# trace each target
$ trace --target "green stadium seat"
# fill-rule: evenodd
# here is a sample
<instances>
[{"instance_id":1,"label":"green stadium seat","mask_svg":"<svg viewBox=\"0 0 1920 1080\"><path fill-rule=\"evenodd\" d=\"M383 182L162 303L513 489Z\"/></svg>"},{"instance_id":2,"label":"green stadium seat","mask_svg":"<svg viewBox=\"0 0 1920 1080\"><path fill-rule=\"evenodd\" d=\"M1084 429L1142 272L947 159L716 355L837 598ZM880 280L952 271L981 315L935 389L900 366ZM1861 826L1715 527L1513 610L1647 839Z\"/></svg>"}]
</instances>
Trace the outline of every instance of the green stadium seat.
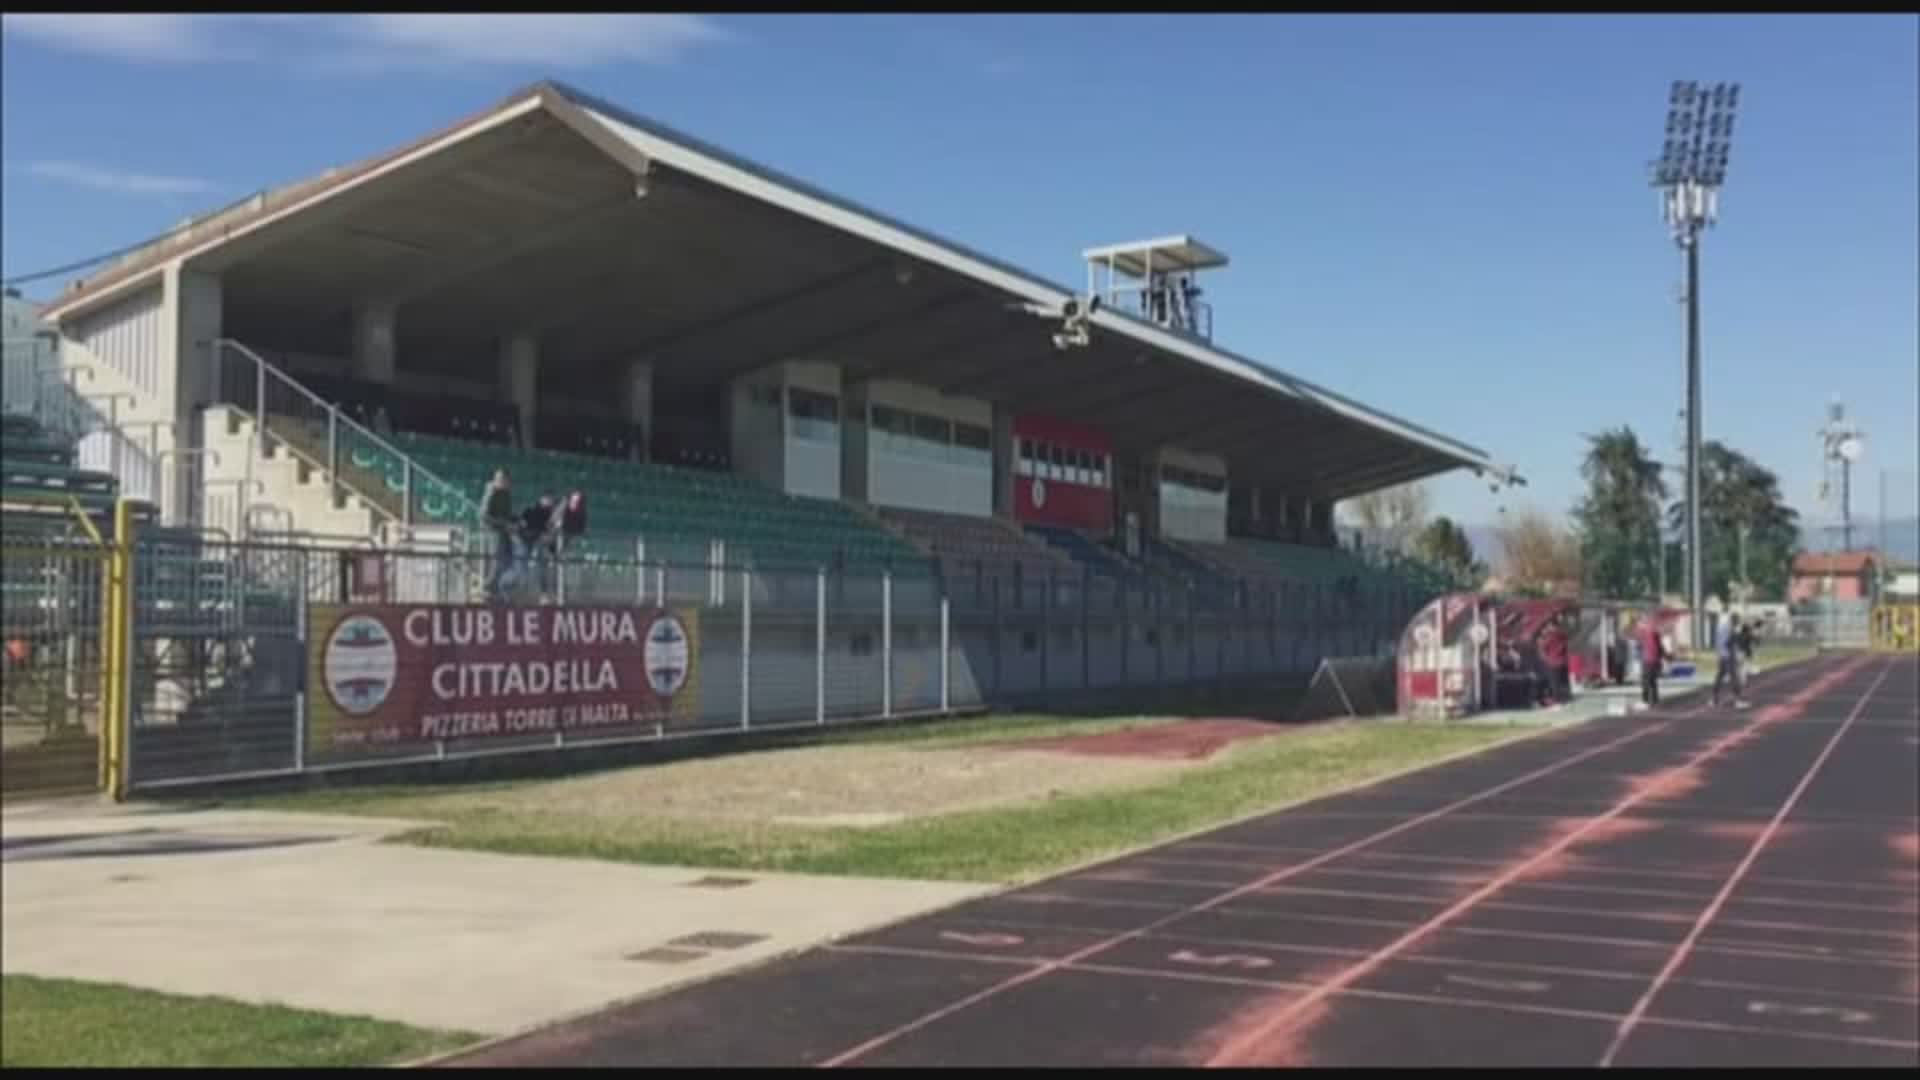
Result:
<instances>
[{"instance_id":1,"label":"green stadium seat","mask_svg":"<svg viewBox=\"0 0 1920 1080\"><path fill-rule=\"evenodd\" d=\"M926 560L916 549L835 501L789 496L766 488L743 476L663 465L653 465L553 450L530 450L401 432L393 442L422 468L457 489L476 508L494 469L505 467L513 477L517 506L548 491L559 495L576 488L587 490L593 547L623 558L640 538L648 542L650 557L664 550L688 553L679 557L703 560L710 541L725 541L729 561L768 566L820 566L842 559L853 568L916 567ZM427 493L416 496L422 516L435 521L465 524L455 500Z\"/></svg>"}]
</instances>

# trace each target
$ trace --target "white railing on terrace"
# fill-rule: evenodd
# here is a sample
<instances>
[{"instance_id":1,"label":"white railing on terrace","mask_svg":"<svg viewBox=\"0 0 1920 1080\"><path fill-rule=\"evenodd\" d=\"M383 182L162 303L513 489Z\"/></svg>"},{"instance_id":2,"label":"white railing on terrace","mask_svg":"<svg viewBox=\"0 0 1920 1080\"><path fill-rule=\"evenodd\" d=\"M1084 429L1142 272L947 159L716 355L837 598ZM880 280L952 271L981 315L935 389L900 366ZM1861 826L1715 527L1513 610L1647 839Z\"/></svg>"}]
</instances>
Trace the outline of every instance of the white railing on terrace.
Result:
<instances>
[{"instance_id":1,"label":"white railing on terrace","mask_svg":"<svg viewBox=\"0 0 1920 1080\"><path fill-rule=\"evenodd\" d=\"M1210 303L1195 298L1185 298L1172 305L1168 304L1163 295L1157 296L1155 290L1144 284L1114 286L1105 292L1102 302L1108 307L1169 330L1210 342L1213 336L1213 311Z\"/></svg>"},{"instance_id":2,"label":"white railing on terrace","mask_svg":"<svg viewBox=\"0 0 1920 1080\"><path fill-rule=\"evenodd\" d=\"M216 400L253 414L259 453L265 455L267 436L274 435L290 452L325 472L331 485L360 497L377 515L410 528L415 525L415 504L430 497L454 509L461 525L478 519L478 505L461 490L420 465L410 456L278 368L243 343L223 337L214 342ZM363 491L343 478L343 462L352 462L352 446L364 443L399 468L401 511L397 516L385 508L377 492ZM324 448L307 449L298 429L304 426L315 443L324 442ZM360 466L385 478L387 469L377 462L374 467ZM231 363L228 353L240 358Z\"/></svg>"},{"instance_id":3,"label":"white railing on terrace","mask_svg":"<svg viewBox=\"0 0 1920 1080\"><path fill-rule=\"evenodd\" d=\"M6 359L7 411L34 417L50 437L71 447L74 468L111 473L116 479L120 494L156 503L162 507L179 504L182 516L172 527L184 528L213 524L202 520L200 493L205 482L204 459L217 456L212 451L180 447L172 422L121 420L121 407L138 401L130 392L89 392L96 375L92 364L59 367L57 351L23 350L20 339L8 338Z\"/></svg>"}]
</instances>

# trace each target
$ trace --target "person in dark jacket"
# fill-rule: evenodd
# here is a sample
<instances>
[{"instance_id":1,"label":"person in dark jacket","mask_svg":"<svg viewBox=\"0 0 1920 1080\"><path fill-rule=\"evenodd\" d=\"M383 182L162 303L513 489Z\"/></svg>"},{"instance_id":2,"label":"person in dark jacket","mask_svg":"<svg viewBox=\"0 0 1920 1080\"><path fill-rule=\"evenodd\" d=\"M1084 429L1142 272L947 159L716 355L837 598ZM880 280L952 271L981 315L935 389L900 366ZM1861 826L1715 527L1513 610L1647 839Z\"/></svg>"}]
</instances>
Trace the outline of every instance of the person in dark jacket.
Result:
<instances>
[{"instance_id":1,"label":"person in dark jacket","mask_svg":"<svg viewBox=\"0 0 1920 1080\"><path fill-rule=\"evenodd\" d=\"M556 512L556 500L552 492L541 496L537 502L527 507L520 517L520 531L529 568L538 574L538 586L543 596L551 592L550 575L555 552L556 534L551 528Z\"/></svg>"},{"instance_id":2,"label":"person in dark jacket","mask_svg":"<svg viewBox=\"0 0 1920 1080\"><path fill-rule=\"evenodd\" d=\"M1637 629L1640 644L1641 660L1641 687L1643 704L1651 708L1660 705L1659 680L1666 658L1663 640L1655 618L1650 614L1642 618Z\"/></svg>"},{"instance_id":3,"label":"person in dark jacket","mask_svg":"<svg viewBox=\"0 0 1920 1080\"><path fill-rule=\"evenodd\" d=\"M1729 613L1720 623L1713 635L1718 665L1710 697L1711 705L1717 707L1722 699L1722 687L1731 689L1735 709L1747 709L1743 691L1743 681L1740 674L1741 656L1737 643L1741 622L1738 615Z\"/></svg>"},{"instance_id":4,"label":"person in dark jacket","mask_svg":"<svg viewBox=\"0 0 1920 1080\"><path fill-rule=\"evenodd\" d=\"M513 568L515 555L514 520L512 508L510 475L506 469L498 469L483 494L482 507L483 524L492 533L495 543L493 566L486 587L488 601L496 603L503 602L505 584Z\"/></svg>"},{"instance_id":5,"label":"person in dark jacket","mask_svg":"<svg viewBox=\"0 0 1920 1080\"><path fill-rule=\"evenodd\" d=\"M1735 632L1735 646L1740 655L1740 662L1736 670L1737 694L1744 698L1747 685L1752 675L1752 665L1755 637L1752 618L1742 621Z\"/></svg>"},{"instance_id":6,"label":"person in dark jacket","mask_svg":"<svg viewBox=\"0 0 1920 1080\"><path fill-rule=\"evenodd\" d=\"M584 493L577 488L569 493L563 501L554 508L548 530L558 538L557 549L563 552L570 543L583 537L587 528L587 513Z\"/></svg>"}]
</instances>

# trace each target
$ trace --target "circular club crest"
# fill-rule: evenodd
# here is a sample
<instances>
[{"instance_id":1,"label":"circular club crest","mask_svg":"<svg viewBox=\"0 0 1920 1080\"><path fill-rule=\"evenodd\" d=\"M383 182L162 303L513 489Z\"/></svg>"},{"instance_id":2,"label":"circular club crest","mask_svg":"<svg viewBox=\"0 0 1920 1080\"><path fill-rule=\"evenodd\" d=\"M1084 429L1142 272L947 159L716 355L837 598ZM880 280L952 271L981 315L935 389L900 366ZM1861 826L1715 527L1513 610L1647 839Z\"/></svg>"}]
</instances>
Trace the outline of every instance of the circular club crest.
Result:
<instances>
[{"instance_id":1,"label":"circular club crest","mask_svg":"<svg viewBox=\"0 0 1920 1080\"><path fill-rule=\"evenodd\" d=\"M1489 631L1486 625L1482 623L1475 623L1468 632L1472 640L1476 644L1485 644L1489 637Z\"/></svg>"},{"instance_id":2,"label":"circular club crest","mask_svg":"<svg viewBox=\"0 0 1920 1080\"><path fill-rule=\"evenodd\" d=\"M1031 487L1031 495L1033 503L1036 509L1045 507L1047 490L1043 480L1036 477L1033 481Z\"/></svg>"},{"instance_id":3,"label":"circular club crest","mask_svg":"<svg viewBox=\"0 0 1920 1080\"><path fill-rule=\"evenodd\" d=\"M688 637L681 622L673 615L662 615L649 627L644 648L644 662L650 687L655 694L664 698L670 698L684 686L688 673L690 653Z\"/></svg>"},{"instance_id":4,"label":"circular club crest","mask_svg":"<svg viewBox=\"0 0 1920 1080\"><path fill-rule=\"evenodd\" d=\"M323 677L327 693L335 706L348 715L360 717L373 713L385 702L393 687L397 671L397 653L392 637L379 619L366 615L353 615L337 624L327 641L323 658Z\"/></svg>"}]
</instances>

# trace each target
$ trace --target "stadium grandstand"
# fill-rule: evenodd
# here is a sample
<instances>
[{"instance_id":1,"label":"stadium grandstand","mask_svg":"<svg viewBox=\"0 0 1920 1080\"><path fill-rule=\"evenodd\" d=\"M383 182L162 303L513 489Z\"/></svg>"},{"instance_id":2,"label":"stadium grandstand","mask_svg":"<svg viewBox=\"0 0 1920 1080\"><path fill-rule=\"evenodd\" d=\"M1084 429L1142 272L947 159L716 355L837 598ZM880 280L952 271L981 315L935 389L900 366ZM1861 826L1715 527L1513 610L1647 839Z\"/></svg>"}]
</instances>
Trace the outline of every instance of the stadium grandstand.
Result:
<instances>
[{"instance_id":1,"label":"stadium grandstand","mask_svg":"<svg viewBox=\"0 0 1920 1080\"><path fill-rule=\"evenodd\" d=\"M404 147L199 217L67 287L39 312L32 350L9 342L7 498L74 499L96 520L117 494L150 504L151 527L212 544L276 544L474 560L414 600L479 603L491 533L481 518L484 487L497 469L511 473L515 510L541 494L587 493L591 526L568 546L576 599L676 600L724 606L737 569L765 611L881 604L861 582L886 580L888 605L952 603L959 661L953 700L997 702L1063 685L1059 646L1071 650L1073 686L1130 685L1148 648L1163 680L1171 636L1191 680L1312 666L1317 656L1274 660L1274 644L1195 644L1207 617L1310 620L1337 604L1373 604L1354 649L1384 648L1439 585L1340 546L1333 522L1340 499L1462 468L1498 484L1522 480L1482 451L1220 347L1198 280L1228 258L1185 235L1089 249L1085 290L1059 286L557 84L545 82ZM805 695L766 714L891 708L899 687L835 681L874 648L864 630L837 627L794 658ZM1096 628L1097 611L1150 611L1181 626ZM756 659L752 675L706 680L701 693L720 703L727 681L745 695L769 677ZM922 635L884 632L886 649L913 648ZM273 581L223 583L229 598ZM815 628L800 619L784 631L802 643Z\"/></svg>"}]
</instances>

